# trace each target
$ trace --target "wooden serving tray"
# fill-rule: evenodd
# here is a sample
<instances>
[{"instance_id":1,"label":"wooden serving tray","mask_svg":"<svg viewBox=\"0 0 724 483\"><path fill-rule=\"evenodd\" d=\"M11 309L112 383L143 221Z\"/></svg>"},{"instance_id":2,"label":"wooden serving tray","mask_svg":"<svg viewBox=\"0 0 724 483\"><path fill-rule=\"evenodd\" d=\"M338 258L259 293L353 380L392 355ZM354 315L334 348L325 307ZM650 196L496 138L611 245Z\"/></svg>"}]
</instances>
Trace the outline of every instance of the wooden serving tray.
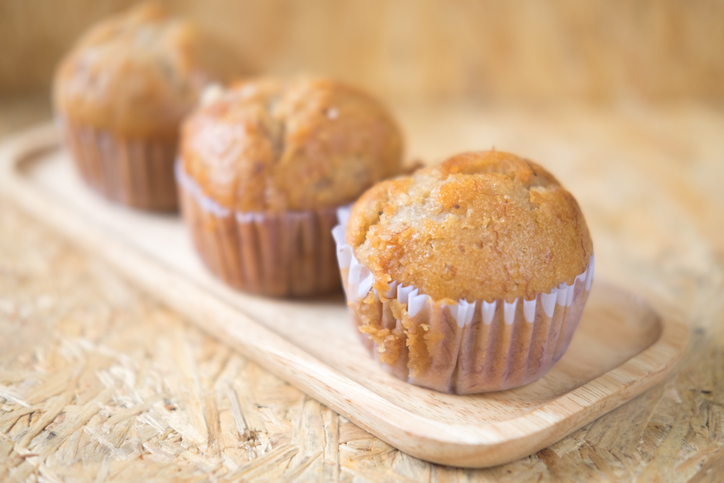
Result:
<instances>
[{"instance_id":1,"label":"wooden serving tray","mask_svg":"<svg viewBox=\"0 0 724 483\"><path fill-rule=\"evenodd\" d=\"M209 275L200 264L179 216L140 213L105 201L86 188L76 174L67 153L60 145L55 127L45 124L0 145L0 190L86 248L91 249L139 285L185 315L199 327L239 350L251 359L400 450L426 460L454 466L483 467L505 463L542 449L656 384L670 371L688 344L688 327L654 311L645 301L604 282L596 281L582 320L568 352L543 379L519 389L473 396L447 395L405 384L378 368L356 337L342 298L307 301L274 300L232 291Z\"/></svg>"}]
</instances>

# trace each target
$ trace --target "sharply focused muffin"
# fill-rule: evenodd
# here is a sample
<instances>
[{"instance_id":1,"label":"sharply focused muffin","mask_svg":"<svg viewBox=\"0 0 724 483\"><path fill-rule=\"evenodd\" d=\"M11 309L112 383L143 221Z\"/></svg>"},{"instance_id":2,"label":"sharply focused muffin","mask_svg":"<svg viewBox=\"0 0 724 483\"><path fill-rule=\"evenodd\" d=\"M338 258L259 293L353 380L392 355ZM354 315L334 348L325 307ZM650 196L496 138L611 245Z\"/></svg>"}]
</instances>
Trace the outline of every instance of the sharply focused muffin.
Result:
<instances>
[{"instance_id":1,"label":"sharply focused muffin","mask_svg":"<svg viewBox=\"0 0 724 483\"><path fill-rule=\"evenodd\" d=\"M182 209L201 257L213 273L237 288L272 296L306 296L339 290L340 284L330 232L336 222L335 209L350 203L377 181L399 174L402 156L402 135L390 114L379 102L358 89L328 79L298 79L287 81L263 79L239 83L213 97L184 122L177 174L182 193Z\"/></svg>"},{"instance_id":2,"label":"sharply focused muffin","mask_svg":"<svg viewBox=\"0 0 724 483\"><path fill-rule=\"evenodd\" d=\"M172 17L157 4L146 4L98 24L82 37L62 61L56 71L54 85L54 104L57 117L81 175L90 186L108 198L138 208L160 210L176 209L177 197L173 173L180 120L195 106L204 87L211 81L222 75L222 67L218 64L219 46L187 21Z\"/></svg>"},{"instance_id":3,"label":"sharply focused muffin","mask_svg":"<svg viewBox=\"0 0 724 483\"><path fill-rule=\"evenodd\" d=\"M438 166L419 170L414 175L381 182L366 192L352 207L348 220L335 230L341 267L352 315L368 346L384 366L405 381L439 390L463 394L504 389L521 385L539 378L566 352L589 292L593 271L593 246L586 224L576 200L542 166L507 153L490 151L457 155Z\"/></svg>"}]
</instances>

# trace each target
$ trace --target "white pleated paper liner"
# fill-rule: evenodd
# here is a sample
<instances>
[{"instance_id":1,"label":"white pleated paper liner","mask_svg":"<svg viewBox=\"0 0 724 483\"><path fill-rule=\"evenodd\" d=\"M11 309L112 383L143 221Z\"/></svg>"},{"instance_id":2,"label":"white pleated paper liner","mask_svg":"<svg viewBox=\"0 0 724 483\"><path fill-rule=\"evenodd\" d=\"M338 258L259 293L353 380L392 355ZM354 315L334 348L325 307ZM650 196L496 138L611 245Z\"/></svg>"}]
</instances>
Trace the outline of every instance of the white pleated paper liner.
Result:
<instances>
[{"instance_id":1,"label":"white pleated paper liner","mask_svg":"<svg viewBox=\"0 0 724 483\"><path fill-rule=\"evenodd\" d=\"M177 145L177 140L131 139L116 135L112 132L74 121L59 115L56 119L77 168L86 184L107 199L140 209L162 211L177 210L178 199L174 174L174 163Z\"/></svg>"},{"instance_id":2,"label":"white pleated paper liner","mask_svg":"<svg viewBox=\"0 0 724 483\"><path fill-rule=\"evenodd\" d=\"M592 285L594 270L594 256L590 258L587 268L570 285L563 283L546 293L540 293L531 301L521 297L509 303L502 299L489 302L482 300L460 300L453 306L433 299L416 288L393 282L388 293L380 294L372 287L374 279L370 270L355 258L352 247L344 242L349 208L340 208L337 213L340 224L333 229L339 267L352 318L360 333L361 339L382 366L397 377L410 383L448 393L469 394L502 390L524 385L540 378L562 357L571 342Z\"/></svg>"},{"instance_id":3,"label":"white pleated paper liner","mask_svg":"<svg viewBox=\"0 0 724 483\"><path fill-rule=\"evenodd\" d=\"M222 206L202 192L201 187L184 170L180 160L176 165L176 178L178 183L183 217L191 233L196 249L207 268L216 276L231 286L241 290L273 297L310 297L339 291L341 287L339 271L335 259L334 241L329 234L336 221L336 208L294 212L273 213L255 212L237 212Z\"/></svg>"}]
</instances>

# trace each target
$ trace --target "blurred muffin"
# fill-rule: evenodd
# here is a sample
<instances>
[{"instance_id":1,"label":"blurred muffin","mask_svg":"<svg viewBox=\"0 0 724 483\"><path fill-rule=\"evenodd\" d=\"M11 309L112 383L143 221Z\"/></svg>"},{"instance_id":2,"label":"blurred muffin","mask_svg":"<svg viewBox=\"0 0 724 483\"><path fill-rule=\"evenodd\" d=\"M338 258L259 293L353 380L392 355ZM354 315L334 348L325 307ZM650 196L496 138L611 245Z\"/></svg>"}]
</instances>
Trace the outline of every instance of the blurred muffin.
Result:
<instances>
[{"instance_id":1,"label":"blurred muffin","mask_svg":"<svg viewBox=\"0 0 724 483\"><path fill-rule=\"evenodd\" d=\"M341 286L330 231L336 223L336 209L351 202L376 182L399 173L402 154L402 137L397 125L383 106L363 92L338 82L324 79L299 79L288 81L265 79L239 83L224 92L217 92L183 124L177 173L184 215L201 258L213 273L235 288L271 296L309 296L339 290Z\"/></svg>"},{"instance_id":2,"label":"blurred muffin","mask_svg":"<svg viewBox=\"0 0 724 483\"><path fill-rule=\"evenodd\" d=\"M347 213L340 213L342 224L334 230L342 276L351 313L366 345L388 371L411 383L440 391L466 394L507 389L541 378L567 350L589 293L593 274L593 247L586 223L575 199L542 166L507 153L492 151L456 155L438 166L420 170L412 175L382 182L367 191Z\"/></svg>"},{"instance_id":3,"label":"blurred muffin","mask_svg":"<svg viewBox=\"0 0 724 483\"><path fill-rule=\"evenodd\" d=\"M146 4L99 23L83 36L61 62L55 74L53 94L56 115L81 175L90 186L107 198L133 207L152 210L171 210L177 207L177 196L173 172L180 121L197 103L201 91L210 81L221 74L218 64L219 46L202 34L189 22L171 17L157 4Z\"/></svg>"}]
</instances>

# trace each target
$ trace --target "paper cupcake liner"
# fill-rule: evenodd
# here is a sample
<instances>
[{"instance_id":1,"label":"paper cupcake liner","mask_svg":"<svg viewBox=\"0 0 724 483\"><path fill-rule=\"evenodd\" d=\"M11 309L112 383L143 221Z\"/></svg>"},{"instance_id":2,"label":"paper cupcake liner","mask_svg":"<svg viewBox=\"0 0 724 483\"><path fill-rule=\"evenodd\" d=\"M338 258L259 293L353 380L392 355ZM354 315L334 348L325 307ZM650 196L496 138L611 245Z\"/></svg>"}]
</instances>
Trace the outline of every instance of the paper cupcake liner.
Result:
<instances>
[{"instance_id":1,"label":"paper cupcake liner","mask_svg":"<svg viewBox=\"0 0 724 483\"><path fill-rule=\"evenodd\" d=\"M176 172L183 216L190 229L195 246L203 262L214 275L237 289L274 297L302 297L325 294L341 290L341 281L335 258L334 242L329 232L336 223L336 209L332 208L301 212L270 213L236 212L223 207L204 194L196 182L184 172L179 161L176 165Z\"/></svg>"},{"instance_id":2,"label":"paper cupcake liner","mask_svg":"<svg viewBox=\"0 0 724 483\"><path fill-rule=\"evenodd\" d=\"M136 208L162 211L177 210L178 201L173 169L177 144L175 140L160 141L147 139L125 139L105 130L98 129L60 117L58 123L75 161L77 168L85 182L93 189L108 199Z\"/></svg>"},{"instance_id":3,"label":"paper cupcake liner","mask_svg":"<svg viewBox=\"0 0 724 483\"><path fill-rule=\"evenodd\" d=\"M571 341L582 314L593 281L594 259L592 255L585 271L576 277L572 286L564 283L546 293L539 293L532 301L520 297L509 303L502 299L489 302L478 300L470 302L461 299L454 306L433 299L411 286L405 287L394 281L388 293L380 294L372 287L374 279L369 269L357 261L351 246L344 242L349 209L341 209L337 212L340 223L332 230L337 247L338 263L351 315L363 343L382 366L397 377L409 383L447 393L470 394L508 389L527 384L540 378L563 356Z\"/></svg>"}]
</instances>

